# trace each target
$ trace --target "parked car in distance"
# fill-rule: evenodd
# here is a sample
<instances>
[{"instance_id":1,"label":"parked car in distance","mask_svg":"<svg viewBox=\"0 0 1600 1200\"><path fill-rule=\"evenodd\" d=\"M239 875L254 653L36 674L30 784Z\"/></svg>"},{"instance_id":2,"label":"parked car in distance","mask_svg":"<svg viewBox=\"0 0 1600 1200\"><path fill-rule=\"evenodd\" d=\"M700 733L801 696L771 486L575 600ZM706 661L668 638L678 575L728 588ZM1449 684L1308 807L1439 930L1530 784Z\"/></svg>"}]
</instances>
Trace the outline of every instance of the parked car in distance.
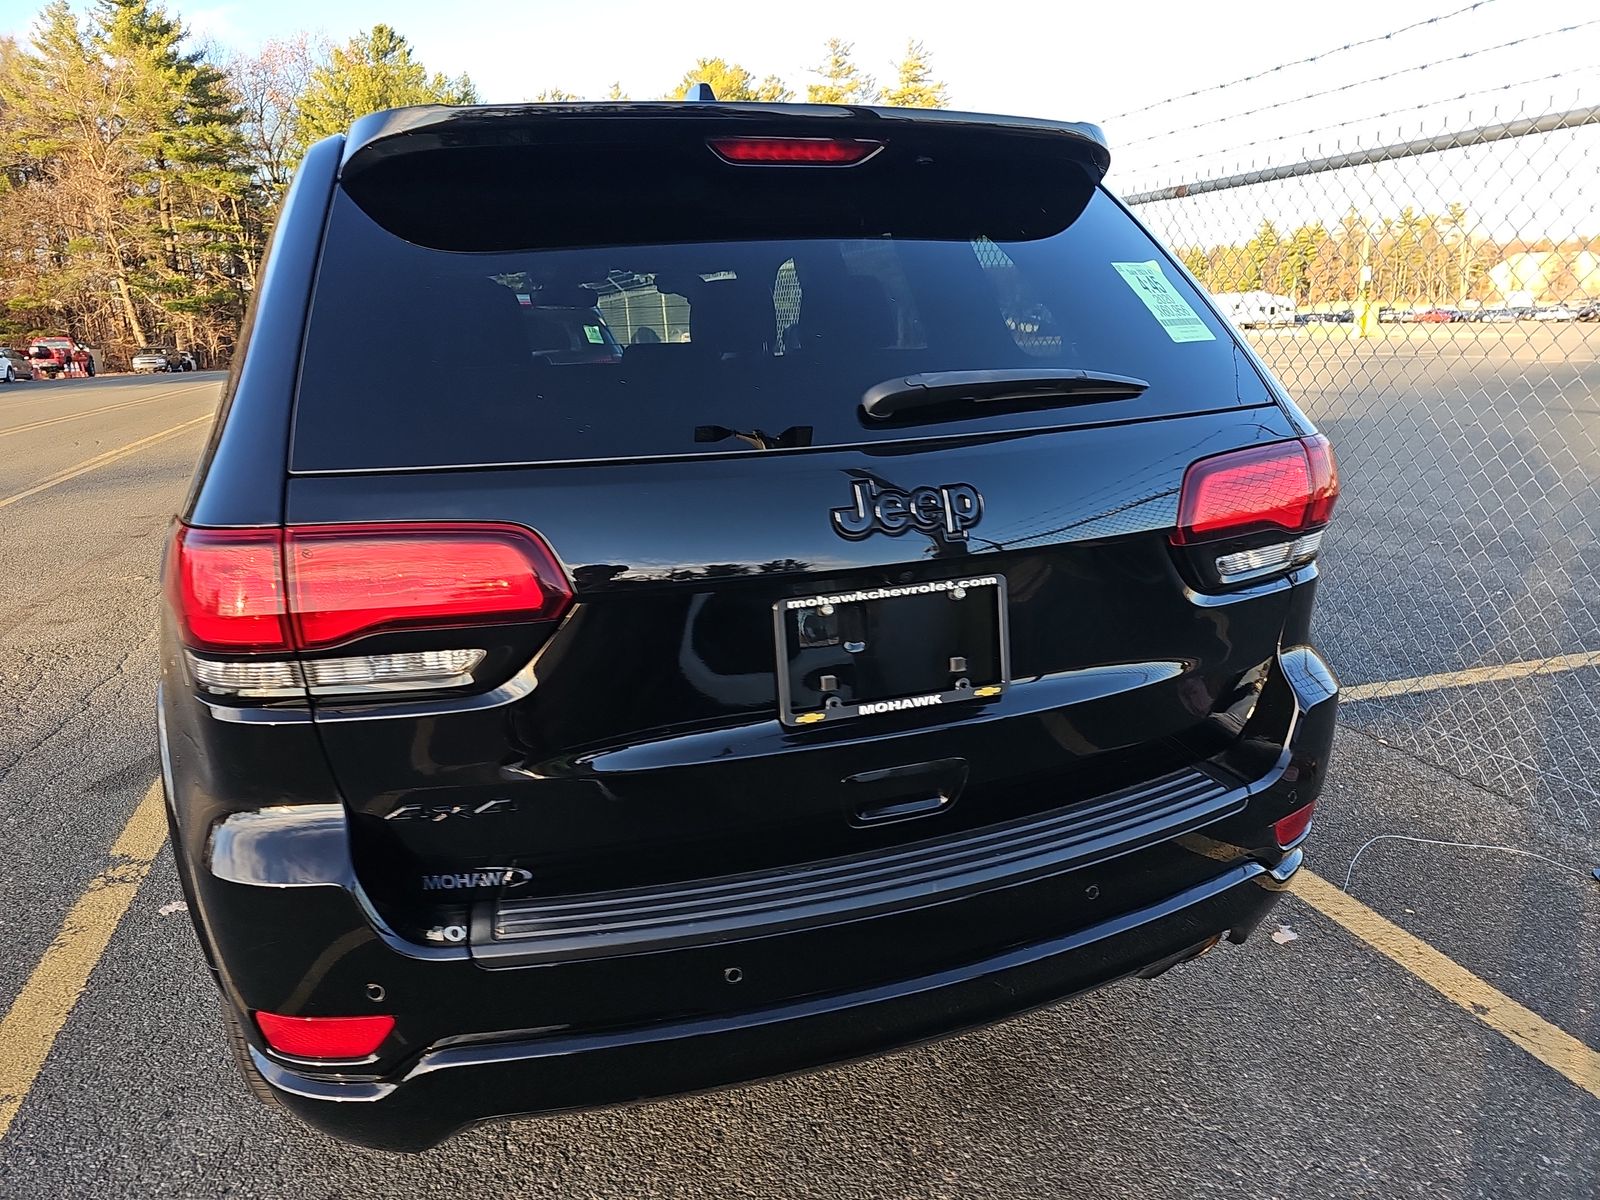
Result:
<instances>
[{"instance_id":1,"label":"parked car in distance","mask_svg":"<svg viewBox=\"0 0 1600 1200\"><path fill-rule=\"evenodd\" d=\"M153 373L187 371L195 368L194 358L186 351L179 351L167 346L142 347L131 359L131 368L136 373Z\"/></svg>"},{"instance_id":2,"label":"parked car in distance","mask_svg":"<svg viewBox=\"0 0 1600 1200\"><path fill-rule=\"evenodd\" d=\"M1566 305L1557 305L1546 307L1536 308L1532 313L1532 319L1549 322L1568 322L1578 319L1578 311Z\"/></svg>"},{"instance_id":3,"label":"parked car in distance","mask_svg":"<svg viewBox=\"0 0 1600 1200\"><path fill-rule=\"evenodd\" d=\"M604 104L410 108L375 114L309 148L285 200L229 396L165 551L158 728L171 845L234 1052L250 1087L332 1135L369 1146L419 1151L474 1123L714 1088L848 1060L1005 1018L1132 976L1152 977L1258 928L1298 872L1332 747L1339 683L1312 643L1319 549L1339 492L1332 448L1173 257L1101 184L1111 157L1097 126L924 110L798 105ZM669 195L717 201L644 204L616 179L619 162ZM1192 1048L1160 1025L1138 1032L1186 1062ZM595 315L596 300L630 336L622 347ZM638 338L631 311L672 330Z\"/></svg>"},{"instance_id":4,"label":"parked car in distance","mask_svg":"<svg viewBox=\"0 0 1600 1200\"><path fill-rule=\"evenodd\" d=\"M0 382L11 383L20 380L31 380L35 378L32 361L26 352L6 347L0 347Z\"/></svg>"},{"instance_id":5,"label":"parked car in distance","mask_svg":"<svg viewBox=\"0 0 1600 1200\"><path fill-rule=\"evenodd\" d=\"M1578 310L1575 320L1583 322L1593 322L1600 321L1600 301L1594 301L1587 304Z\"/></svg>"},{"instance_id":6,"label":"parked car in distance","mask_svg":"<svg viewBox=\"0 0 1600 1200\"><path fill-rule=\"evenodd\" d=\"M67 375L95 376L98 368L98 352L67 336L52 335L33 339L28 352L36 373L52 379Z\"/></svg>"},{"instance_id":7,"label":"parked car in distance","mask_svg":"<svg viewBox=\"0 0 1600 1200\"><path fill-rule=\"evenodd\" d=\"M1439 307L1435 307L1416 314L1413 319L1418 323L1450 323L1460 319L1460 315L1454 310Z\"/></svg>"}]
</instances>

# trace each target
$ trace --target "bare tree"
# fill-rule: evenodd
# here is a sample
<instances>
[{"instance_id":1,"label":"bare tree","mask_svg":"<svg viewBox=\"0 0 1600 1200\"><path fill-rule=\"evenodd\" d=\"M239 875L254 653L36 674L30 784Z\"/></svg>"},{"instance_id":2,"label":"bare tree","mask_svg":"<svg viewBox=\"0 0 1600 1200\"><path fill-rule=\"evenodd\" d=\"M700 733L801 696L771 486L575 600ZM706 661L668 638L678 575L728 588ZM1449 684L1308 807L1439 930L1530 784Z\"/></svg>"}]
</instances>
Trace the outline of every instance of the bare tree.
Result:
<instances>
[{"instance_id":1,"label":"bare tree","mask_svg":"<svg viewBox=\"0 0 1600 1200\"><path fill-rule=\"evenodd\" d=\"M255 54L236 54L222 63L244 114L241 126L258 179L271 211L275 212L298 164L295 131L296 106L309 85L315 66L328 55L327 42L301 31L286 38L265 42Z\"/></svg>"}]
</instances>

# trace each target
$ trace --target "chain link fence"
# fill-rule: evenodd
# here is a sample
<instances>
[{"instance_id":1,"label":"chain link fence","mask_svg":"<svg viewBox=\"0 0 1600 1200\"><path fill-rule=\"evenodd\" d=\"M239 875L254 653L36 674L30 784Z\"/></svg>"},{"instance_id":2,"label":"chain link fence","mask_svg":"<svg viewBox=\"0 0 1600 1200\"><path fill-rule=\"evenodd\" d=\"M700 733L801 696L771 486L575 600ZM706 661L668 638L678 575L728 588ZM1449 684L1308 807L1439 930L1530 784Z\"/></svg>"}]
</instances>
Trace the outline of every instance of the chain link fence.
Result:
<instances>
[{"instance_id":1,"label":"chain link fence","mask_svg":"<svg viewBox=\"0 0 1600 1200\"><path fill-rule=\"evenodd\" d=\"M1588 830L1600 814L1600 506L1600 108L1553 106L1480 123L1419 130L1380 143L1232 173L1188 165L1166 186L1124 190L1124 199L1211 293L1338 450L1344 494L1326 547L1319 636L1347 686L1344 722L1534 809L1563 826Z\"/></svg>"}]
</instances>

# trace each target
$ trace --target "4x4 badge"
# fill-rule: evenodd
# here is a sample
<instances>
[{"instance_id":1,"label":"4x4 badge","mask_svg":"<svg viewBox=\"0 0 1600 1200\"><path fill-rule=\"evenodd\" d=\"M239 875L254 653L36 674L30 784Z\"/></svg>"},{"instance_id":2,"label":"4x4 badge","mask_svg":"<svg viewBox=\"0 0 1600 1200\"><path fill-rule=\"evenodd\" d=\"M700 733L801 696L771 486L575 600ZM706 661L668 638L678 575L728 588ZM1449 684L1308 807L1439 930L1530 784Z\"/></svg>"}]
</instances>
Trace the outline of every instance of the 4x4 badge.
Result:
<instances>
[{"instance_id":1,"label":"4x4 badge","mask_svg":"<svg viewBox=\"0 0 1600 1200\"><path fill-rule=\"evenodd\" d=\"M858 541L878 531L895 537L912 530L957 541L966 541L967 531L981 520L983 509L982 496L975 487L963 483L918 487L909 491L883 486L871 479L854 479L851 484L854 504L831 510L832 523L839 536Z\"/></svg>"}]
</instances>

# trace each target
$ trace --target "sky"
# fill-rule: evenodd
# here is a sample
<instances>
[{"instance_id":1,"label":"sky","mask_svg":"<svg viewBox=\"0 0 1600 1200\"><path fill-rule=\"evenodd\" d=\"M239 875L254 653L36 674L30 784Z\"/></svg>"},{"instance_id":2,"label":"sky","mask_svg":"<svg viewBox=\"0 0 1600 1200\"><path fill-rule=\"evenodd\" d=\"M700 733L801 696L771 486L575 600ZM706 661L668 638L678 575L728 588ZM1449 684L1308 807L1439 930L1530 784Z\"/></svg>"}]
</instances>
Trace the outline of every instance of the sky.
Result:
<instances>
[{"instance_id":1,"label":"sky","mask_svg":"<svg viewBox=\"0 0 1600 1200\"><path fill-rule=\"evenodd\" d=\"M1295 0L1138 0L1130 4L1058 0L1022 5L922 0L918 3L811 0L796 4L677 0L526 0L500 3L458 0L168 0L198 37L240 51L302 28L339 42L381 20L408 36L430 70L470 74L487 101L515 102L551 86L598 98L616 80L634 98L655 98L673 86L698 56L723 56L762 76L775 72L802 96L828 36L854 41L856 61L885 82L910 36L924 41L955 108L1099 122L1105 127L1113 152L1112 185L1124 192L1268 162L1284 162L1357 144L1370 145L1497 119L1523 108L1543 112L1600 104L1600 4L1592 0L1345 0L1321 5ZM1577 150L1553 146L1530 165L1530 146L1495 153L1460 169L1500 175L1518 169L1568 177L1573 153L1596 175L1600 157L1580 135ZM1597 198L1566 177L1560 195L1537 203L1539 222L1577 206L1592 216ZM0 0L0 30L24 38L40 4ZM1276 71L1283 64L1432 18L1445 18L1383 41ZM1249 74L1262 77L1127 117L1118 114Z\"/></svg>"}]
</instances>

